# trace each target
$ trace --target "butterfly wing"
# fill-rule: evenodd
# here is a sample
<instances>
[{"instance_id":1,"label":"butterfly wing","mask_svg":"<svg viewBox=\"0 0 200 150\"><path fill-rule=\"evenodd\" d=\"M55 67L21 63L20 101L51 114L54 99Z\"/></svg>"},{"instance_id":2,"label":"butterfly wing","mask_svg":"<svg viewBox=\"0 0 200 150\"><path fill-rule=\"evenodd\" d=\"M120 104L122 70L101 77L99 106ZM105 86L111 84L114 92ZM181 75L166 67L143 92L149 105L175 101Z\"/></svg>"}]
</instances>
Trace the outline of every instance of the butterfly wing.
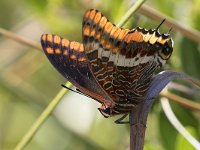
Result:
<instances>
[{"instance_id":1,"label":"butterfly wing","mask_svg":"<svg viewBox=\"0 0 200 150\"><path fill-rule=\"evenodd\" d=\"M49 60L56 69L69 81L75 86L82 92L90 96L101 103L102 103L106 100L109 100L109 98L105 96L104 91L102 91L98 84L97 84L88 67L88 65L86 61L83 44L65 39L61 38L60 36L48 34L43 34L41 38L41 42L44 53L45 53Z\"/></svg>"},{"instance_id":2,"label":"butterfly wing","mask_svg":"<svg viewBox=\"0 0 200 150\"><path fill-rule=\"evenodd\" d=\"M113 100L122 105L130 106L131 108L143 100L152 76L156 68L161 64L163 60L158 60L158 53L155 44L159 40L164 43L162 37L156 32L152 30L148 30L138 28L131 30L119 28L113 24L104 16L99 11L91 9L87 11L84 16L82 33L83 37L83 42L87 60L92 73L95 78L99 84Z\"/></svg>"}]
</instances>

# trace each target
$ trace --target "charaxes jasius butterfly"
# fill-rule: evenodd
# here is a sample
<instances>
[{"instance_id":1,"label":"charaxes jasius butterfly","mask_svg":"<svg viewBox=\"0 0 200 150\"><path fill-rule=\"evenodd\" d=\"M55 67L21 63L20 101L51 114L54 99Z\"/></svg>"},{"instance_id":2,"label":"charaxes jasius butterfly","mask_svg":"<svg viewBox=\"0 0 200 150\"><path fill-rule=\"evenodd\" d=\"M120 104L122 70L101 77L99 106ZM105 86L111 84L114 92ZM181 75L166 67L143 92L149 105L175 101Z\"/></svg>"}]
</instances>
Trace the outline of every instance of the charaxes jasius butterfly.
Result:
<instances>
[{"instance_id":1,"label":"charaxes jasius butterfly","mask_svg":"<svg viewBox=\"0 0 200 150\"><path fill-rule=\"evenodd\" d=\"M117 27L113 24L99 11L93 9L86 11L83 19L82 30L83 44L65 39L57 35L47 34L43 34L41 38L42 47L46 55L55 68L69 81L82 92L102 104L101 108L98 108L104 117L107 117L120 114L128 114L133 109L145 100L145 94L148 89L150 83L154 72L157 68L162 67L171 56L173 49L173 41L170 36L169 32L164 34L159 34L159 26L155 29L151 29L147 30L143 28L138 27L131 30Z\"/></svg>"}]
</instances>

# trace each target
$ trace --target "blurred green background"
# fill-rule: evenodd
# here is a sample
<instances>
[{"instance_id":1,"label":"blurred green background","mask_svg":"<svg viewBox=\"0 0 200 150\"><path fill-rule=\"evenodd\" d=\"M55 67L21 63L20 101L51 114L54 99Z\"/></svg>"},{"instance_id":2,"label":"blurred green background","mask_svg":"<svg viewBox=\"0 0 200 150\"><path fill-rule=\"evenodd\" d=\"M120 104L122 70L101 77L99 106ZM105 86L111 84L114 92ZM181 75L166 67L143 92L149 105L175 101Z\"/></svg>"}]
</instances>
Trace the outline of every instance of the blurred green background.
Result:
<instances>
[{"instance_id":1,"label":"blurred green background","mask_svg":"<svg viewBox=\"0 0 200 150\"><path fill-rule=\"evenodd\" d=\"M0 35L0 130L0 150L7 150L13 149L22 137L56 94L61 89L60 85L65 83L66 81L50 64L42 52L15 42ZM72 92L68 92L52 115L40 129L26 148L28 150L99 150L123 150L129 148L129 127L125 125L118 125L114 124L116 117L107 119L103 118L97 110L100 105L90 99ZM0 0L0 27L9 30L29 39L39 42L41 34L46 33L58 34L63 37L81 42L81 31L83 14L87 8L95 8L101 11L112 23L117 23L134 1L130 0L28 0L17 0L13 1L9 0ZM193 150L192 146L176 131L166 118L161 107L158 98L151 111L148 119L146 136L145 141L145 150ZM200 48L199 44L185 37L180 33L173 30L171 33L175 43L174 52L168 64L174 70L187 73L200 80ZM190 1L186 0L161 0L150 0L145 3L151 7L175 19L185 25L196 29L200 31L200 0L194 0ZM191 133L198 139L200 139L200 112L189 110L175 103L171 102L174 111L178 118ZM159 23L140 14L136 13L124 27L131 28L138 26L149 28L155 28ZM162 33L170 30L163 25L161 28ZM198 102L198 99L193 99Z\"/></svg>"}]
</instances>

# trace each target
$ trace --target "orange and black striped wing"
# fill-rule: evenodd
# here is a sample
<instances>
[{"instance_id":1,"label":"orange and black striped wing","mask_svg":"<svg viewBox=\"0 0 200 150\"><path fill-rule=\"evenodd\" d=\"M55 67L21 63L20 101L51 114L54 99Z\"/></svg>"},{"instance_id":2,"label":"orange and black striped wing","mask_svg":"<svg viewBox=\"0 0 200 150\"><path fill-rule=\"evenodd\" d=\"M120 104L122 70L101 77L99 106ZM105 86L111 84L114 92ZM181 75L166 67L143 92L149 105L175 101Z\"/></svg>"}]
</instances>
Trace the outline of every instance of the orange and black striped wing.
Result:
<instances>
[{"instance_id":1,"label":"orange and black striped wing","mask_svg":"<svg viewBox=\"0 0 200 150\"><path fill-rule=\"evenodd\" d=\"M69 81L75 86L82 92L90 96L94 99L102 103L106 100L109 100L96 82L90 71L90 70L86 61L83 44L65 39L61 38L60 36L48 34L43 34L41 38L41 42L44 53L45 53L49 60L56 69Z\"/></svg>"},{"instance_id":2,"label":"orange and black striped wing","mask_svg":"<svg viewBox=\"0 0 200 150\"><path fill-rule=\"evenodd\" d=\"M137 28L130 30L117 27L113 24L100 12L96 10L92 9L87 11L84 16L82 29L83 41L85 52L89 67L95 78L98 83L107 94L114 101L122 107L128 107L132 108L143 100L145 96L145 92L147 91L152 75L156 68L163 65L166 61L161 58L158 53L158 50L162 49L162 46L169 40L168 36L161 35L155 30L146 30L142 28Z\"/></svg>"},{"instance_id":3,"label":"orange and black striped wing","mask_svg":"<svg viewBox=\"0 0 200 150\"><path fill-rule=\"evenodd\" d=\"M83 42L89 66L95 78L99 84L114 101L120 97L115 94L116 90L117 92L121 89L119 87L115 87L112 82L113 82L113 74L116 66L114 64L115 61L118 61L117 54L119 53L120 49L119 47L122 42L123 38L126 36L129 31L128 29L122 29L115 26L115 25L108 21L106 17L102 15L102 13L96 10L88 10L85 14L83 21L83 26L82 30L83 38Z\"/></svg>"}]
</instances>

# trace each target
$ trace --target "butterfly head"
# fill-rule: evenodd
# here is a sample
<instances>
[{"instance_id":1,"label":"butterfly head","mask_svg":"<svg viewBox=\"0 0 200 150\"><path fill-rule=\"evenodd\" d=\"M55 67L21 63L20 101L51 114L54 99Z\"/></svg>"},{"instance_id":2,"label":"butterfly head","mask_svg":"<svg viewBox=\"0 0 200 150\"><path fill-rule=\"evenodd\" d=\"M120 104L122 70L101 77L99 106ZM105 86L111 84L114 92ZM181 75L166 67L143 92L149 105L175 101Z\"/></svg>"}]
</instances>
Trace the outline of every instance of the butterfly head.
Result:
<instances>
[{"instance_id":1,"label":"butterfly head","mask_svg":"<svg viewBox=\"0 0 200 150\"><path fill-rule=\"evenodd\" d=\"M159 37L161 37L161 40L159 42L161 43L157 43L154 45L158 44L157 46L159 47L158 54L158 56L162 64L162 65L166 63L166 62L170 57L173 51L173 41L169 34L163 34Z\"/></svg>"},{"instance_id":2,"label":"butterfly head","mask_svg":"<svg viewBox=\"0 0 200 150\"><path fill-rule=\"evenodd\" d=\"M173 51L173 48L174 44L172 38L170 36L170 32L172 29L171 27L170 29L167 33L163 34L161 34L159 30L160 26L164 23L166 19L163 19L161 23L160 23L156 29L150 29L149 32L150 37L148 41L150 44L155 45L156 48L158 48L158 56L162 59L164 63L162 63L162 65L169 59Z\"/></svg>"},{"instance_id":3,"label":"butterfly head","mask_svg":"<svg viewBox=\"0 0 200 150\"><path fill-rule=\"evenodd\" d=\"M102 115L106 118L116 115L120 114L120 112L116 111L110 106L103 104L102 105L99 109L98 107L98 109Z\"/></svg>"},{"instance_id":4,"label":"butterfly head","mask_svg":"<svg viewBox=\"0 0 200 150\"><path fill-rule=\"evenodd\" d=\"M156 29L151 29L147 30L143 28L137 27L134 31L130 31L133 32L132 34L136 33L141 35L141 39L140 39L143 44L144 50L146 54L146 56L154 56L154 60L157 62L160 67L163 66L170 57L173 51L173 42L172 38L171 38L169 33L170 31L168 33L162 34L160 33L158 28Z\"/></svg>"}]
</instances>

